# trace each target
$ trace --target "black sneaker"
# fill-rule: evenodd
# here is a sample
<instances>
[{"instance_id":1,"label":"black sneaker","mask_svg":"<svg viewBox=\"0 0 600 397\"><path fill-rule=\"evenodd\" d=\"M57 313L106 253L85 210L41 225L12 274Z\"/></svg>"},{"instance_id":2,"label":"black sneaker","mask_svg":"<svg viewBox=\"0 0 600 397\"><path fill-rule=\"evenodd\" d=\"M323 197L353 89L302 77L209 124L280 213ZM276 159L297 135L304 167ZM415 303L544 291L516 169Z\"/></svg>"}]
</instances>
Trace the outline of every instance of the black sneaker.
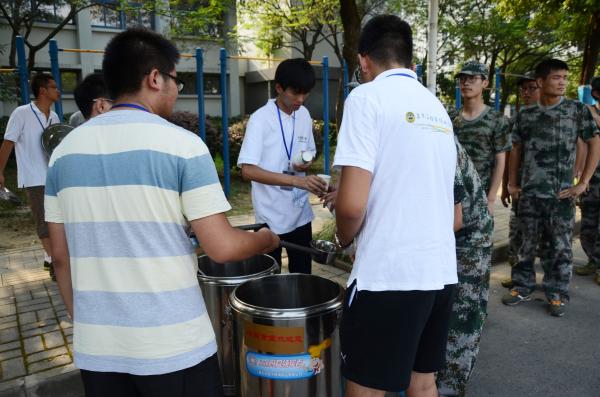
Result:
<instances>
[{"instance_id":1,"label":"black sneaker","mask_svg":"<svg viewBox=\"0 0 600 397\"><path fill-rule=\"evenodd\" d=\"M52 264L50 262L46 261L44 261L43 267L46 271L50 270Z\"/></svg>"},{"instance_id":2,"label":"black sneaker","mask_svg":"<svg viewBox=\"0 0 600 397\"><path fill-rule=\"evenodd\" d=\"M52 281L56 282L56 277L54 269L53 264L50 264L49 271L50 276L52 280Z\"/></svg>"},{"instance_id":3,"label":"black sneaker","mask_svg":"<svg viewBox=\"0 0 600 397\"><path fill-rule=\"evenodd\" d=\"M565 306L563 301L561 300L551 300L549 303L549 313L553 316L558 317L562 317L565 313Z\"/></svg>"},{"instance_id":4,"label":"black sneaker","mask_svg":"<svg viewBox=\"0 0 600 397\"><path fill-rule=\"evenodd\" d=\"M531 300L531 294L523 295L520 294L517 290L513 289L507 294L502 297L502 303L509 306L513 306L518 304L522 302Z\"/></svg>"}]
</instances>

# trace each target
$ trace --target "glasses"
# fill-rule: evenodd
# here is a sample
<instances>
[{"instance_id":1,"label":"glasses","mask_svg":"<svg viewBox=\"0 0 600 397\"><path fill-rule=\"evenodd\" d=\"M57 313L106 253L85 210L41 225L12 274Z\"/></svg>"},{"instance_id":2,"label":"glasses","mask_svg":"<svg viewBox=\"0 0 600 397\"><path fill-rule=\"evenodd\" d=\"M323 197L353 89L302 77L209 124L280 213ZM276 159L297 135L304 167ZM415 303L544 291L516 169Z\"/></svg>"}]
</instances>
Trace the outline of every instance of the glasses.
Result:
<instances>
[{"instance_id":1,"label":"glasses","mask_svg":"<svg viewBox=\"0 0 600 397\"><path fill-rule=\"evenodd\" d=\"M175 81L178 92L182 92L184 85L183 81L181 80L177 77L165 72L159 71L162 75L169 77Z\"/></svg>"},{"instance_id":2,"label":"glasses","mask_svg":"<svg viewBox=\"0 0 600 397\"><path fill-rule=\"evenodd\" d=\"M533 92L539 89L538 88L537 86L523 86L525 87L520 87L520 91L523 92Z\"/></svg>"},{"instance_id":3,"label":"glasses","mask_svg":"<svg viewBox=\"0 0 600 397\"><path fill-rule=\"evenodd\" d=\"M357 83L362 84L361 77L361 70L360 65L355 69L354 73L354 77Z\"/></svg>"},{"instance_id":4,"label":"glasses","mask_svg":"<svg viewBox=\"0 0 600 397\"><path fill-rule=\"evenodd\" d=\"M100 97L99 98L93 99L92 102L103 101L109 102L111 103L114 101L111 99Z\"/></svg>"},{"instance_id":5,"label":"glasses","mask_svg":"<svg viewBox=\"0 0 600 397\"><path fill-rule=\"evenodd\" d=\"M480 78L483 79L482 76L478 75L462 75L460 76L459 77L459 82L462 84L466 83L464 82L473 83L480 79Z\"/></svg>"}]
</instances>

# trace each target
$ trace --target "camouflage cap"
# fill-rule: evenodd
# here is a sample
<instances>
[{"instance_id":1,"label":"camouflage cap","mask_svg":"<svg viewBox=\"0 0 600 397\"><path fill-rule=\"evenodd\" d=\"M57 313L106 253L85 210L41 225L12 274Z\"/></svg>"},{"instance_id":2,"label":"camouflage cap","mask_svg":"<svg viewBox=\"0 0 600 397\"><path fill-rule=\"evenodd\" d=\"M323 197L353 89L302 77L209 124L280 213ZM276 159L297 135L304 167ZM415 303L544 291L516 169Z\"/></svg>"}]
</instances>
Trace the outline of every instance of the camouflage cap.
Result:
<instances>
[{"instance_id":1,"label":"camouflage cap","mask_svg":"<svg viewBox=\"0 0 600 397\"><path fill-rule=\"evenodd\" d=\"M520 85L525 82L534 81L536 81L535 77L535 73L532 71L527 71L529 72L525 72L523 75L519 77L518 82L517 84Z\"/></svg>"},{"instance_id":2,"label":"camouflage cap","mask_svg":"<svg viewBox=\"0 0 600 397\"><path fill-rule=\"evenodd\" d=\"M486 79L488 78L489 70L486 65L476 61L472 60L464 63L459 73L457 73L455 77L459 77L461 75L482 75Z\"/></svg>"},{"instance_id":3,"label":"camouflage cap","mask_svg":"<svg viewBox=\"0 0 600 397\"><path fill-rule=\"evenodd\" d=\"M591 82L592 91L595 90L599 90L600 92L600 76L597 76L593 78Z\"/></svg>"}]
</instances>

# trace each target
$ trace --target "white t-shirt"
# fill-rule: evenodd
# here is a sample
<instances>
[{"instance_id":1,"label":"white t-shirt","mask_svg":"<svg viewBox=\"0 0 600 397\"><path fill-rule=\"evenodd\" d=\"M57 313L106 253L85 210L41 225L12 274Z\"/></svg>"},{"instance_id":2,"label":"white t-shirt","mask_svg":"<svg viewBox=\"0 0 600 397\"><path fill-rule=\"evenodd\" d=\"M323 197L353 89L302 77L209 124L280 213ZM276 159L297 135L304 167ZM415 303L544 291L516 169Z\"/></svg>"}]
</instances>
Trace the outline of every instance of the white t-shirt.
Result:
<instances>
[{"instance_id":1,"label":"white t-shirt","mask_svg":"<svg viewBox=\"0 0 600 397\"><path fill-rule=\"evenodd\" d=\"M17 165L17 175L18 187L45 186L46 174L48 167L48 156L44 151L41 142L41 136L44 129L53 124L59 123L58 115L51 110L48 119L37 107L33 101L29 104L17 107L12 113L7 124L4 139L14 142Z\"/></svg>"},{"instance_id":2,"label":"white t-shirt","mask_svg":"<svg viewBox=\"0 0 600 397\"><path fill-rule=\"evenodd\" d=\"M312 122L308 110L303 106L291 115L280 110L281 122L280 126L277 108L274 100L269 100L265 105L254 112L248 122L243 142L237 162L238 166L245 164L255 165L267 171L281 173L288 168L288 153L291 148L291 158L300 151L315 151L315 145L312 130ZM290 232L312 221L314 216L309 201L307 191L300 189L285 190L278 186L268 185L252 181L252 199L257 223L267 223L273 232L277 234L282 234ZM282 126L285 139L285 145L282 135Z\"/></svg>"},{"instance_id":3,"label":"white t-shirt","mask_svg":"<svg viewBox=\"0 0 600 397\"><path fill-rule=\"evenodd\" d=\"M440 101L417 81L415 73L407 69L391 69L382 73L373 81L355 88L347 98L333 167L350 166L358 167L372 173L372 182L369 194L364 224L357 237L357 253L348 286L356 279L358 290L382 291L389 290L438 290L449 284L457 283L457 274L453 220L453 186L457 157L451 121Z\"/></svg>"}]
</instances>

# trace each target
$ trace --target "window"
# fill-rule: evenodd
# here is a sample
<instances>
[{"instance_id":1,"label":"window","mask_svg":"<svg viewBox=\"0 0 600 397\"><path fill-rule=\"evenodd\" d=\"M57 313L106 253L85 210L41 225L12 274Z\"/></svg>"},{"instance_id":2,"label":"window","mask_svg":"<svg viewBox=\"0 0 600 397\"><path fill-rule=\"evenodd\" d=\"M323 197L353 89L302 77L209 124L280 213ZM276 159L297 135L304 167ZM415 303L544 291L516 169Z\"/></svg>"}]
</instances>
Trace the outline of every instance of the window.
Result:
<instances>
[{"instance_id":1,"label":"window","mask_svg":"<svg viewBox=\"0 0 600 397\"><path fill-rule=\"evenodd\" d=\"M154 29L154 12L144 9L142 5L138 3L128 3L122 10L120 3L114 0L95 0L95 5L90 8L92 26L97 27L120 29L124 29L136 26L142 26L150 29Z\"/></svg>"},{"instance_id":2,"label":"window","mask_svg":"<svg viewBox=\"0 0 600 397\"><path fill-rule=\"evenodd\" d=\"M210 74L204 73L204 95L220 95L221 91L220 86L220 74ZM196 88L196 72L178 72L176 76L184 82L184 89L181 94L193 95L197 95Z\"/></svg>"},{"instance_id":3,"label":"window","mask_svg":"<svg viewBox=\"0 0 600 397\"><path fill-rule=\"evenodd\" d=\"M25 7L30 8L35 20L36 21L57 24L63 21L67 16L71 10L71 6L64 0L30 0L28 1L24 1L21 7ZM11 1L9 6L14 7L15 5L14 1ZM74 19L70 19L69 24L74 24Z\"/></svg>"}]
</instances>

